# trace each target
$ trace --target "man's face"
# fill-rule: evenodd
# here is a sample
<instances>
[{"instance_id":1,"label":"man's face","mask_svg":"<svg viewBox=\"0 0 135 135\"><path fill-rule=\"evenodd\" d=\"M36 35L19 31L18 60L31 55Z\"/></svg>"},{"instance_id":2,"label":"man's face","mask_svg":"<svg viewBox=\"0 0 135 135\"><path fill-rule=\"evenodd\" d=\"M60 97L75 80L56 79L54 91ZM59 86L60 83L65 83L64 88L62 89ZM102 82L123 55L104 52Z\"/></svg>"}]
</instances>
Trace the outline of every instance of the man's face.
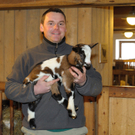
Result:
<instances>
[{"instance_id":1,"label":"man's face","mask_svg":"<svg viewBox=\"0 0 135 135\"><path fill-rule=\"evenodd\" d=\"M40 31L43 32L45 37L50 41L54 43L58 43L61 42L61 41L65 35L66 31L66 24L64 16L60 13L52 12L48 12L50 13L47 13L45 17L44 24L40 24Z\"/></svg>"}]
</instances>

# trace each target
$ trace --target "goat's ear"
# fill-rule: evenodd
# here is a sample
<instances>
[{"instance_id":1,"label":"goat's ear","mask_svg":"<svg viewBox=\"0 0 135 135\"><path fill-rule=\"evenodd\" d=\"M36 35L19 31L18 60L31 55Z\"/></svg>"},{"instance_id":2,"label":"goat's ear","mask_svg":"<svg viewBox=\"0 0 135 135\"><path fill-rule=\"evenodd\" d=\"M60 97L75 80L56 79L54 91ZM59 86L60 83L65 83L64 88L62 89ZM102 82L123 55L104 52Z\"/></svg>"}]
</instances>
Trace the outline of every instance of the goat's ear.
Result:
<instances>
[{"instance_id":1,"label":"goat's ear","mask_svg":"<svg viewBox=\"0 0 135 135\"><path fill-rule=\"evenodd\" d=\"M71 49L75 52L78 52L78 47L75 46Z\"/></svg>"},{"instance_id":2,"label":"goat's ear","mask_svg":"<svg viewBox=\"0 0 135 135\"><path fill-rule=\"evenodd\" d=\"M97 45L98 43L93 44L95 45L90 45L91 49Z\"/></svg>"}]
</instances>

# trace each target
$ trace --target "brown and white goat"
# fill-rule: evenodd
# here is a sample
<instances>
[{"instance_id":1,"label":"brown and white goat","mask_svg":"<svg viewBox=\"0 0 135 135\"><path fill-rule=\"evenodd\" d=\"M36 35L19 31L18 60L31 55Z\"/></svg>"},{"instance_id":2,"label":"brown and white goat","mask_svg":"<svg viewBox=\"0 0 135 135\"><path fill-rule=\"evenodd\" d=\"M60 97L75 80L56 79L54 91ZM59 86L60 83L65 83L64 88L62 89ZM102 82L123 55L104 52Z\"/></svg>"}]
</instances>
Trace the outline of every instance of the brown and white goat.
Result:
<instances>
[{"instance_id":1,"label":"brown and white goat","mask_svg":"<svg viewBox=\"0 0 135 135\"><path fill-rule=\"evenodd\" d=\"M78 116L77 115L76 111L77 109L74 104L74 96L75 98L74 92L74 88L75 84L73 82L74 77L70 74L69 69L72 66L74 66L78 68L82 72L83 72L82 67L84 66L87 68L89 68L91 64L91 59L90 61L91 55L91 48L98 44L97 43L92 46L91 45L79 44L73 47L71 53L67 55L65 55L47 60L42 62L42 63L36 65L28 76L23 80L24 88L28 83L32 83L37 81L42 77L45 75L49 75L49 77L44 81L50 81L54 79L59 78L61 83L64 85L64 88L67 95L68 100L67 100L63 97L59 91L57 82L52 85L51 87L52 97L60 104L64 105L64 107L68 110L69 116L73 119L74 119ZM38 103L40 102L41 98L36 101L28 104L28 121L30 125L31 128L34 129L36 128L35 121L35 109Z\"/></svg>"}]
</instances>

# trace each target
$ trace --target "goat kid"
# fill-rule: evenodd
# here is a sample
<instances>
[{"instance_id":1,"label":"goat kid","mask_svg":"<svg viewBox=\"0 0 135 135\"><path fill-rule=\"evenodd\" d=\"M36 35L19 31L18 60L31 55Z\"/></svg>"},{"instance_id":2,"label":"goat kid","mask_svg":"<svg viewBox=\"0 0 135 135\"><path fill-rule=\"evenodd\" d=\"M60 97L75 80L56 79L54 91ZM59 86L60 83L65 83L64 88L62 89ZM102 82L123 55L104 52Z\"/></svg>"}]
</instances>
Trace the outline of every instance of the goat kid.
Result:
<instances>
[{"instance_id":1,"label":"goat kid","mask_svg":"<svg viewBox=\"0 0 135 135\"><path fill-rule=\"evenodd\" d=\"M90 68L91 62L90 57L91 59L91 48L92 48L99 43L97 43L92 46L93 45L78 44L72 48L72 50L70 54L54 58L44 61L41 63L36 65L30 73L24 80L23 82L23 86L26 87L27 85L27 84L36 82L45 75L50 76L44 81L50 81L54 79L59 78L61 83L64 85L64 88L67 95L68 100L67 100L63 97L62 96L58 88L58 84L57 82L52 85L51 88L52 96L58 103L62 105L67 109L69 116L73 119L75 119L77 116L77 112L76 114L77 108L74 104L74 96L75 98L74 92L74 88L75 84L73 82L74 77L70 74L69 69L72 66L74 66L78 68L82 73L83 71L82 67L85 66L86 68ZM35 101L28 104L28 121L31 128L34 129L36 128L35 119L35 109L38 103L40 102L41 98L39 98L39 99Z\"/></svg>"}]
</instances>

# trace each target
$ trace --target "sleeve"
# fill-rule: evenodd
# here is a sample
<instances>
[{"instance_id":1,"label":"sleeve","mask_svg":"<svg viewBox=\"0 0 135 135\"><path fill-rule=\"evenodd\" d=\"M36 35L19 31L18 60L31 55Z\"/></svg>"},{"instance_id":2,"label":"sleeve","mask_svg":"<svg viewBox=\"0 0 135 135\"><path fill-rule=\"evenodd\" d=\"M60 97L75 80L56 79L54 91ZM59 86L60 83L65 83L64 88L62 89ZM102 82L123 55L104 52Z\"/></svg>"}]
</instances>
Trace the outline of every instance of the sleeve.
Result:
<instances>
[{"instance_id":1,"label":"sleeve","mask_svg":"<svg viewBox=\"0 0 135 135\"><path fill-rule=\"evenodd\" d=\"M95 97L101 93L102 89L102 78L99 72L98 72L94 69L92 65L91 64L91 68L90 69L86 71L86 79L87 77L86 82L83 86L76 85L76 88L78 92L82 95L87 96L91 96Z\"/></svg>"},{"instance_id":2,"label":"sleeve","mask_svg":"<svg viewBox=\"0 0 135 135\"><path fill-rule=\"evenodd\" d=\"M23 82L24 78L28 75L28 70L30 66L28 65L29 61L29 60L26 55L22 54L24 55L20 55L15 62L14 67L13 65L12 72L11 71L10 75L8 75L6 84L5 89L5 93L8 99L22 103L25 103L34 101L38 98L34 95L34 85L30 83L24 88L23 86Z\"/></svg>"}]
</instances>

